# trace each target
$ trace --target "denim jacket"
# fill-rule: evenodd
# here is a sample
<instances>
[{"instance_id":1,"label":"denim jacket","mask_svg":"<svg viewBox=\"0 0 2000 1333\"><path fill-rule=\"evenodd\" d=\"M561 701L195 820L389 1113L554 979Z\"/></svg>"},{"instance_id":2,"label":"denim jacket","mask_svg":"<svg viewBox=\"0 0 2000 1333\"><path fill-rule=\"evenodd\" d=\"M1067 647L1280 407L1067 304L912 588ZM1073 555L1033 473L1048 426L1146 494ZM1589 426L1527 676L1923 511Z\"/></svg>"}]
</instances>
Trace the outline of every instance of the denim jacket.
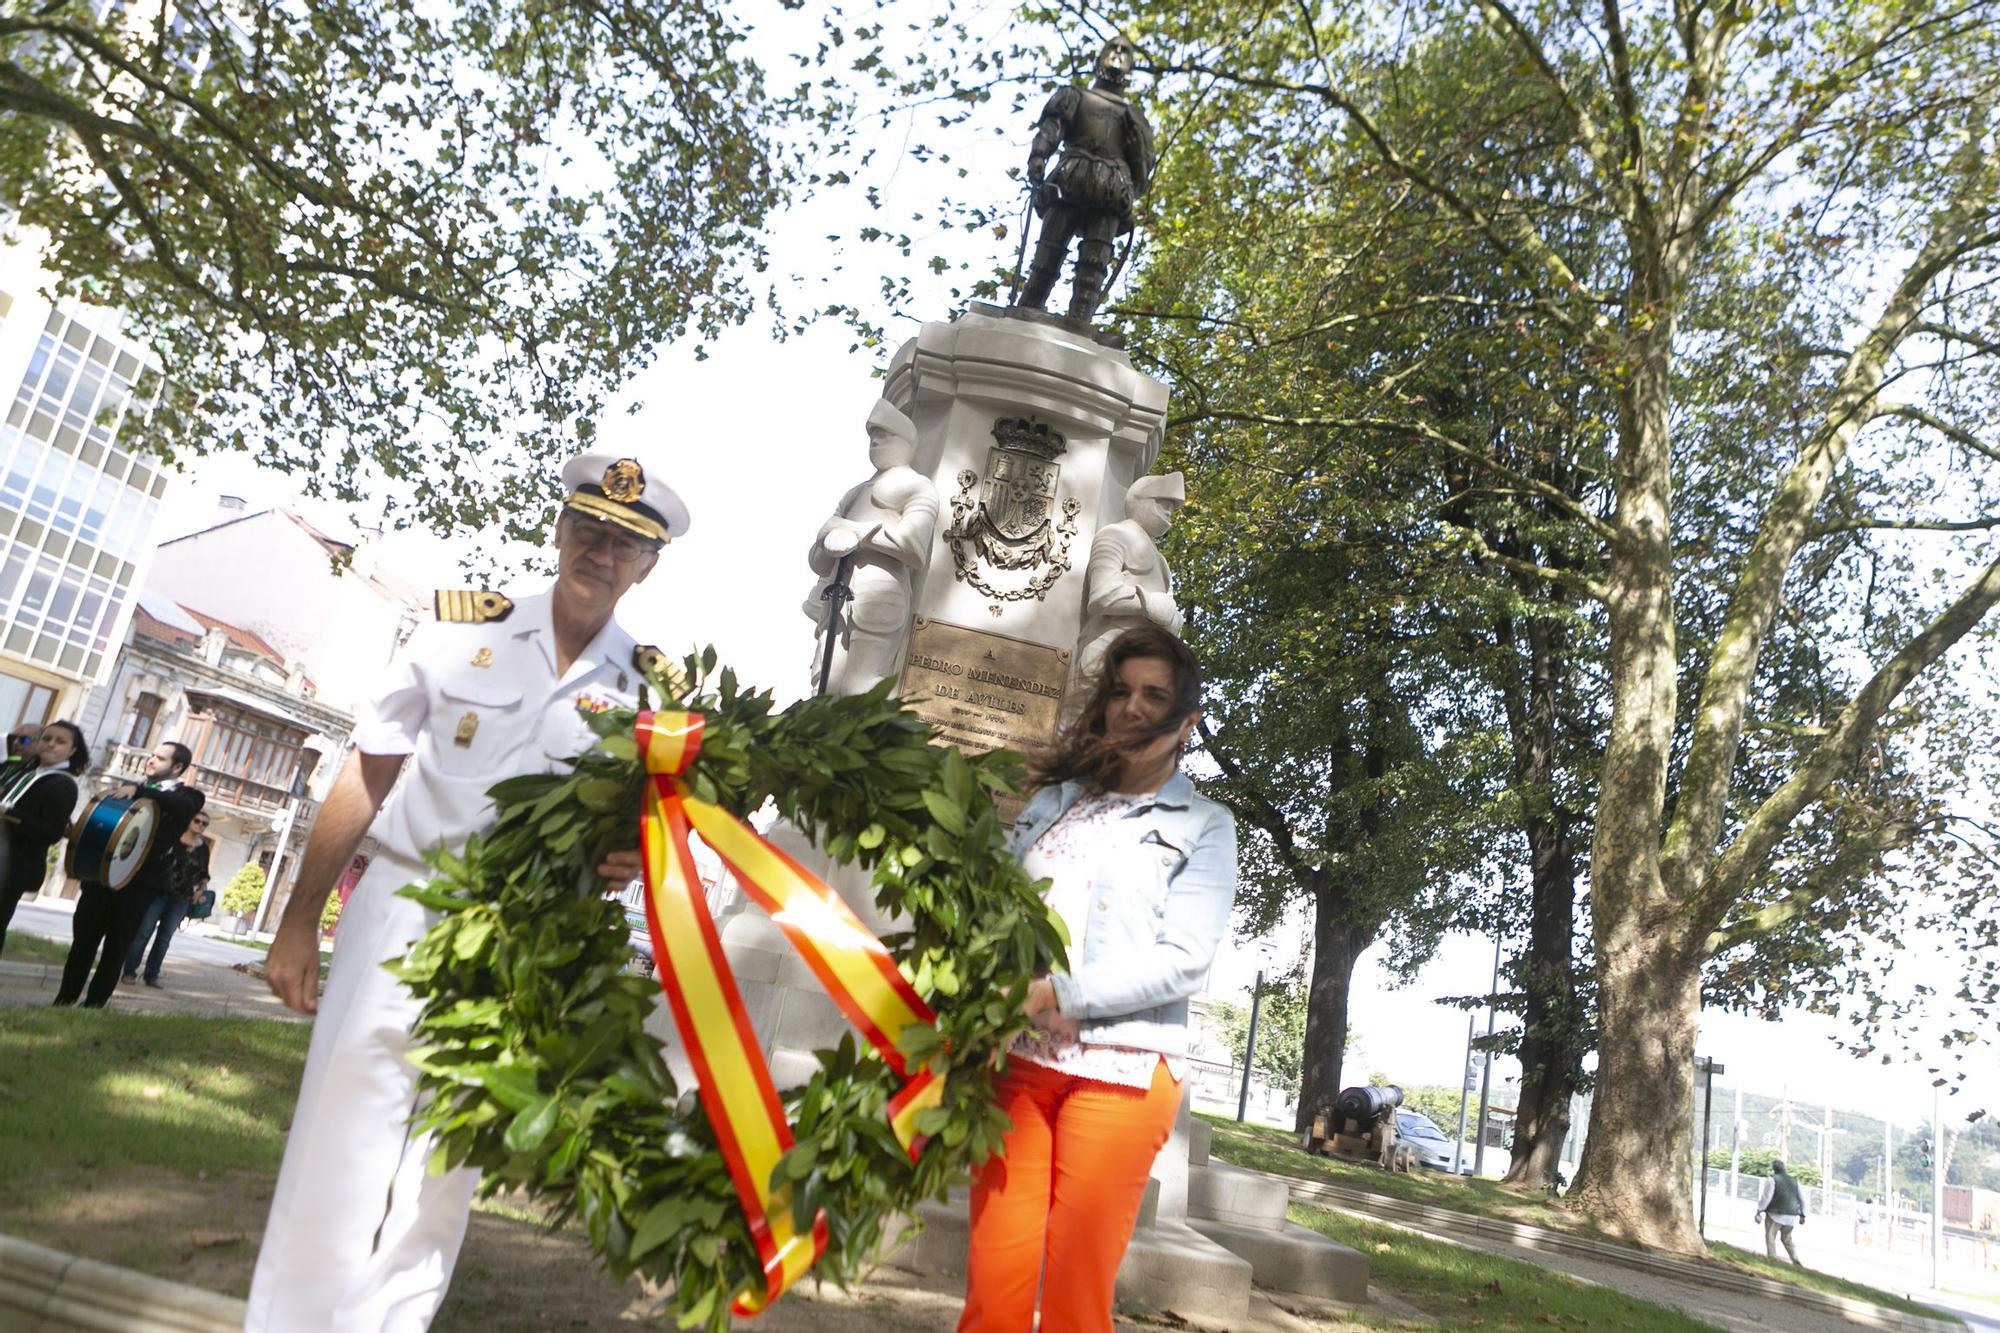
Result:
<instances>
[{"instance_id":1,"label":"denim jacket","mask_svg":"<svg viewBox=\"0 0 2000 1333\"><path fill-rule=\"evenodd\" d=\"M1157 793L1124 816L1141 856L1121 857L1119 866L1092 876L1095 886L1081 950L1070 955L1070 970L1050 977L1063 1014L1079 1021L1083 1043L1128 1046L1178 1057L1188 1051L1188 1001L1204 984L1228 924L1236 890L1236 832L1234 818L1224 807L1196 793L1188 777L1177 770ZM1009 847L1020 857L1084 794L1080 784L1071 782L1041 789L1031 798L1014 824Z\"/></svg>"}]
</instances>

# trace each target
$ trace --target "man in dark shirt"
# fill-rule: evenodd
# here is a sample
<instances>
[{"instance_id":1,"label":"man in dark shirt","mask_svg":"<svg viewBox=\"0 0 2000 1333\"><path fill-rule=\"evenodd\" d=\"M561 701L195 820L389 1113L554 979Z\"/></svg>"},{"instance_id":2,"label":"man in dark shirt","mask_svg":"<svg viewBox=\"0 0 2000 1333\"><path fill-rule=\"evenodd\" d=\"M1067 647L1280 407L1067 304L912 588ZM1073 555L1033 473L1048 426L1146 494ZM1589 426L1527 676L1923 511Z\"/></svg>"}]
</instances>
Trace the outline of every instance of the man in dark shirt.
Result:
<instances>
[{"instance_id":1,"label":"man in dark shirt","mask_svg":"<svg viewBox=\"0 0 2000 1333\"><path fill-rule=\"evenodd\" d=\"M83 881L73 920L73 939L55 1002L59 1007L75 1004L80 996L85 1007L102 1007L115 989L127 951L153 897L170 891L175 846L205 802L204 794L181 781L193 759L190 749L179 742L162 742L148 758L143 785L124 784L114 790L120 796L150 798L158 809L151 849L132 879L121 892L88 880ZM91 975L93 958L97 958L95 974Z\"/></svg>"}]
</instances>

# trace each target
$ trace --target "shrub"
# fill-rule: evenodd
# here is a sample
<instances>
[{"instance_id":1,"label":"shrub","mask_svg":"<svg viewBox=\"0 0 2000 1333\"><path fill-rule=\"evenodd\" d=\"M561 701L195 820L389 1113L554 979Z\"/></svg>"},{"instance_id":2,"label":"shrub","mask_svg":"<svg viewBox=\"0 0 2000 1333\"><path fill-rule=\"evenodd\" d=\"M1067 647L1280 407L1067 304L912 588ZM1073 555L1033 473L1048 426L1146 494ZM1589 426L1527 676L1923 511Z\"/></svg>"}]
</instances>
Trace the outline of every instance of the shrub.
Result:
<instances>
[{"instance_id":1,"label":"shrub","mask_svg":"<svg viewBox=\"0 0 2000 1333\"><path fill-rule=\"evenodd\" d=\"M265 884L265 871L259 866L251 862L241 867L224 888L220 897L220 909L227 914L247 918L256 912Z\"/></svg>"}]
</instances>

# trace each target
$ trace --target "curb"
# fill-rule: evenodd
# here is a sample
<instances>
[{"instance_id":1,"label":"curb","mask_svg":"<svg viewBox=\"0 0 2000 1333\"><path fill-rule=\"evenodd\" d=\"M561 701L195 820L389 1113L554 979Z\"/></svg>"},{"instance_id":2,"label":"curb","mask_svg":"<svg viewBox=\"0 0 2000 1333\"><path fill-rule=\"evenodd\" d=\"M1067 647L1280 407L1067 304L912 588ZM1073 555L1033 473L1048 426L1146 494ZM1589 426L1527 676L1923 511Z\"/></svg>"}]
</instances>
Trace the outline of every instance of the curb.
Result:
<instances>
[{"instance_id":1,"label":"curb","mask_svg":"<svg viewBox=\"0 0 2000 1333\"><path fill-rule=\"evenodd\" d=\"M119 1330L131 1333L238 1333L244 1325L247 1305L241 1300L68 1254L0 1235L0 1325L48 1330ZM25 1324L14 1324L11 1315L24 1317Z\"/></svg>"},{"instance_id":2,"label":"curb","mask_svg":"<svg viewBox=\"0 0 2000 1333\"><path fill-rule=\"evenodd\" d=\"M1966 1325L1959 1321L1908 1314L1858 1299L1813 1290L1774 1279L1586 1237L1568 1235L1529 1224L1485 1218L1353 1189L1273 1175L1289 1184L1295 1201L1312 1201L1375 1219L1427 1227L1446 1233L1498 1239L1523 1248L1542 1249L1597 1260L1662 1277L1799 1304L1868 1327L1912 1333L1965 1333Z\"/></svg>"}]
</instances>

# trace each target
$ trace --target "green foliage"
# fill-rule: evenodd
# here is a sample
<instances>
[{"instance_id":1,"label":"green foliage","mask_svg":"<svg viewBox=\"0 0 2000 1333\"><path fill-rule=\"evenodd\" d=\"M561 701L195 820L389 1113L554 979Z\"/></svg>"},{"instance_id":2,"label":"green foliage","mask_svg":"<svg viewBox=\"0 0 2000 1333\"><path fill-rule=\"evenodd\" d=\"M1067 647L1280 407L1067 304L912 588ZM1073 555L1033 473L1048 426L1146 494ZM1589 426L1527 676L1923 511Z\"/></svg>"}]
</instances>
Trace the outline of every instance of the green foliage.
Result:
<instances>
[{"instance_id":1,"label":"green foliage","mask_svg":"<svg viewBox=\"0 0 2000 1333\"><path fill-rule=\"evenodd\" d=\"M181 2L167 25L122 4L14 6L0 21L0 194L21 230L47 234L44 261L60 294L118 308L158 360L141 378L113 386L112 409L129 399L140 419L131 442L160 455L240 450L349 502L389 477L412 488L411 518L444 530L500 523L511 537L537 532L553 483L549 461L586 441L607 400L669 340L738 323L750 308L765 215L810 175L804 158L839 145L848 105L824 72L843 35L835 12L769 90L731 7L710 3L640 6L327 0L306 13ZM437 449L450 448L462 466L432 466Z\"/></svg>"},{"instance_id":2,"label":"green foliage","mask_svg":"<svg viewBox=\"0 0 2000 1333\"><path fill-rule=\"evenodd\" d=\"M226 914L247 918L256 912L266 881L266 874L262 867L254 863L245 863L232 877L222 890L219 901L220 910Z\"/></svg>"},{"instance_id":3,"label":"green foliage","mask_svg":"<svg viewBox=\"0 0 2000 1333\"><path fill-rule=\"evenodd\" d=\"M1258 1017L1255 1058L1255 1068L1270 1085L1296 1091L1302 1071L1306 1013L1299 987L1280 981L1266 982ZM1249 1007L1232 1001L1212 1002L1208 1008L1217 1034L1240 1071L1248 1035ZM1348 1044L1351 1048L1354 1034L1350 1032Z\"/></svg>"},{"instance_id":4,"label":"green foliage","mask_svg":"<svg viewBox=\"0 0 2000 1333\"><path fill-rule=\"evenodd\" d=\"M1772 1163L1780 1158L1778 1151L1771 1147L1747 1147L1740 1150L1737 1158L1740 1173L1752 1176L1769 1177L1772 1173ZM1824 1183L1817 1166L1809 1161L1790 1160L1786 1163L1788 1173L1802 1185L1818 1187ZM1731 1165L1731 1154L1728 1148L1711 1148L1707 1163L1711 1168L1726 1169Z\"/></svg>"},{"instance_id":5,"label":"green foliage","mask_svg":"<svg viewBox=\"0 0 2000 1333\"><path fill-rule=\"evenodd\" d=\"M436 1165L480 1167L489 1190L521 1190L580 1221L613 1275L670 1284L683 1321L724 1329L731 1297L761 1283L759 1258L704 1110L678 1087L643 1025L657 1001L656 984L624 971L630 948L621 906L599 893L593 870L607 851L633 845L645 785L628 710L591 715L599 741L564 773L515 777L492 788L499 821L458 855L434 854L432 882L403 891L443 915L398 969L424 1007L416 1029L423 1086L433 1094L419 1127L439 1133ZM1021 1007L1029 978L1061 964L1061 937L1035 886L1008 853L991 797L1012 790L1018 760L1003 753L972 758L930 744L929 729L880 689L859 697L808 699L774 714L770 694L743 691L710 651L688 659L684 706L706 718L699 758L684 778L693 795L744 817L768 804L837 858L872 868L878 908L910 926L884 941L918 990L940 1010L937 1026L905 1033L902 1049L946 1078L943 1104L918 1120L930 1143L914 1164L892 1135L883 1108L900 1081L851 1035L818 1054L820 1069L782 1099L797 1142L782 1164L800 1215L824 1208L830 1240L814 1274L845 1283L865 1268L923 1198L939 1199L999 1145L1007 1121L991 1102L990 1071L1025 1023Z\"/></svg>"},{"instance_id":6,"label":"green foliage","mask_svg":"<svg viewBox=\"0 0 2000 1333\"><path fill-rule=\"evenodd\" d=\"M329 892L323 905L319 920L319 928L322 933L332 931L338 920L344 905L338 892Z\"/></svg>"}]
</instances>

